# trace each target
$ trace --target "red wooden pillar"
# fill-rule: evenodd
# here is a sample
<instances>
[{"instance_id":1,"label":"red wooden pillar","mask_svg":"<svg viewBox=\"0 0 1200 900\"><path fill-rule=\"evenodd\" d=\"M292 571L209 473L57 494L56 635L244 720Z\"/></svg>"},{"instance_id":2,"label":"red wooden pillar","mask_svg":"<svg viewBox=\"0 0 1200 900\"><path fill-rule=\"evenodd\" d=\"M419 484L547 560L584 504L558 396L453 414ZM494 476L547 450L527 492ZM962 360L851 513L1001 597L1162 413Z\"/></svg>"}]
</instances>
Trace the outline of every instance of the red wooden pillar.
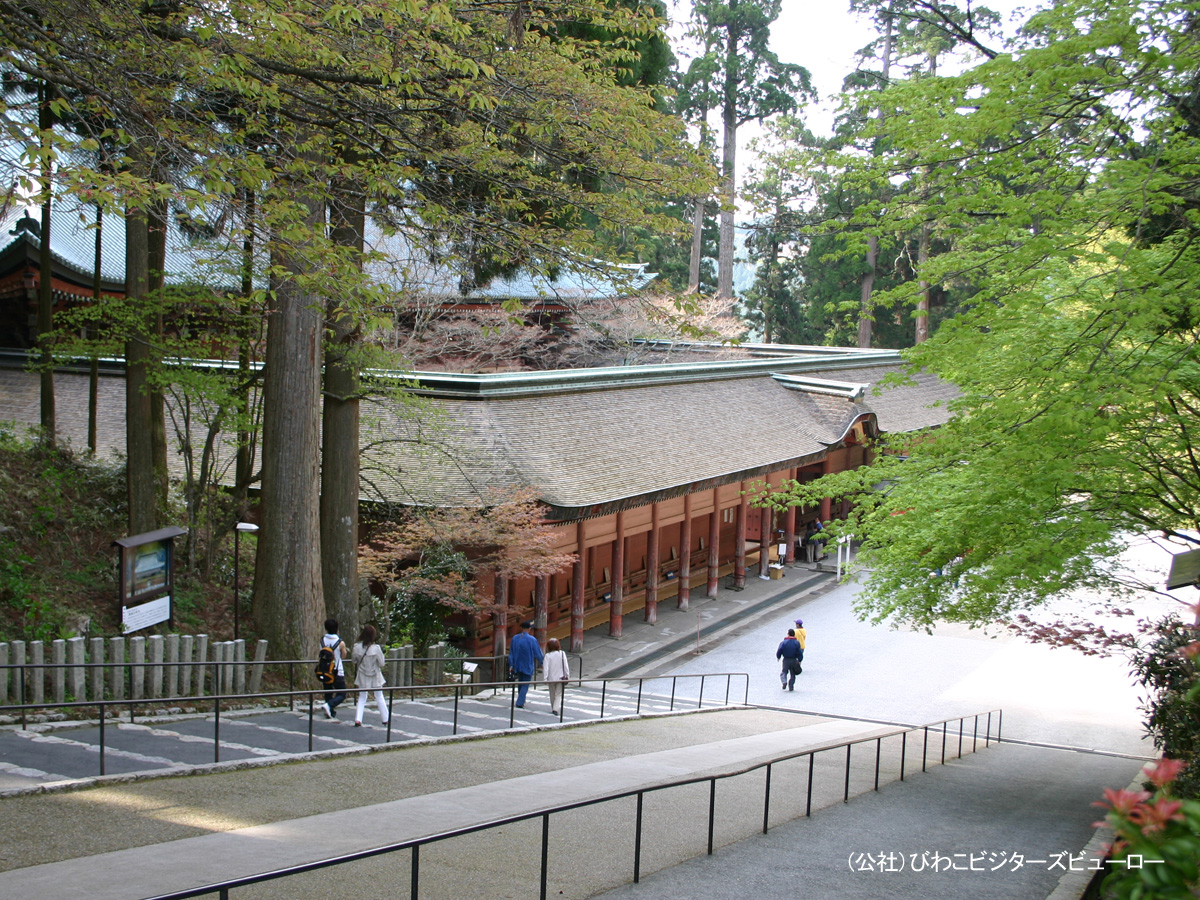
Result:
<instances>
[{"instance_id":1,"label":"red wooden pillar","mask_svg":"<svg viewBox=\"0 0 1200 900\"><path fill-rule=\"evenodd\" d=\"M570 648L572 652L581 652L583 647L584 605L584 596L585 574L587 562L587 551L585 545L585 533L584 520L580 519L577 525L577 560L573 568L571 616L571 629Z\"/></svg>"},{"instance_id":2,"label":"red wooden pillar","mask_svg":"<svg viewBox=\"0 0 1200 900\"><path fill-rule=\"evenodd\" d=\"M831 518L831 498L826 497L821 499L820 504L820 518L823 523L829 522ZM830 474L833 470L832 461L827 458L822 465L822 475Z\"/></svg>"},{"instance_id":3,"label":"red wooden pillar","mask_svg":"<svg viewBox=\"0 0 1200 900\"><path fill-rule=\"evenodd\" d=\"M689 609L690 591L691 541L692 541L691 520L692 494L688 493L684 498L684 516L681 528L680 544L682 553L678 577L680 581L677 597L677 608L681 610Z\"/></svg>"},{"instance_id":4,"label":"red wooden pillar","mask_svg":"<svg viewBox=\"0 0 1200 900\"><path fill-rule=\"evenodd\" d=\"M707 575L707 595L710 599L718 596L720 553L720 520L719 489L713 488L713 507L709 522L709 537Z\"/></svg>"},{"instance_id":5,"label":"red wooden pillar","mask_svg":"<svg viewBox=\"0 0 1200 900\"><path fill-rule=\"evenodd\" d=\"M535 582L534 608L535 635L541 645L545 646L548 615L549 577L545 575L538 575Z\"/></svg>"},{"instance_id":6,"label":"red wooden pillar","mask_svg":"<svg viewBox=\"0 0 1200 900\"><path fill-rule=\"evenodd\" d=\"M659 505L655 502L652 506L652 517L647 556L646 600L645 604L644 621L650 624L656 624L660 565Z\"/></svg>"},{"instance_id":7,"label":"red wooden pillar","mask_svg":"<svg viewBox=\"0 0 1200 900\"><path fill-rule=\"evenodd\" d=\"M493 578L493 656L499 658L507 656L507 630L508 626L507 609L508 602L507 593L507 580L500 572L495 572Z\"/></svg>"},{"instance_id":8,"label":"red wooden pillar","mask_svg":"<svg viewBox=\"0 0 1200 900\"><path fill-rule=\"evenodd\" d=\"M759 577L763 579L769 579L770 552L774 539L772 528L772 510L768 507L764 506L761 511L760 557L759 564Z\"/></svg>"},{"instance_id":9,"label":"red wooden pillar","mask_svg":"<svg viewBox=\"0 0 1200 900\"><path fill-rule=\"evenodd\" d=\"M743 588L746 580L746 544L748 509L748 503L744 492L745 488L743 483L741 487L743 493L736 511L735 540L734 583L735 588Z\"/></svg>"},{"instance_id":10,"label":"red wooden pillar","mask_svg":"<svg viewBox=\"0 0 1200 900\"><path fill-rule=\"evenodd\" d=\"M609 629L610 637L621 638L623 623L623 593L625 578L625 542L623 516L623 511L617 511L616 516L616 535L612 545L612 570Z\"/></svg>"}]
</instances>

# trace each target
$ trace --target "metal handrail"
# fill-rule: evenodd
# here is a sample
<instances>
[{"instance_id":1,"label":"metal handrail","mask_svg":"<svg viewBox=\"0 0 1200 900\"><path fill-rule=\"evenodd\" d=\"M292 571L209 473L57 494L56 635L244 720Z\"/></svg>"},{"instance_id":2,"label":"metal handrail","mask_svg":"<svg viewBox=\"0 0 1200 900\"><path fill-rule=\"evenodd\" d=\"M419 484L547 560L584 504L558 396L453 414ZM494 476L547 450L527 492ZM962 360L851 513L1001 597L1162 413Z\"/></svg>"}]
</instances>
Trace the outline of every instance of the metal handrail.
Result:
<instances>
[{"instance_id":1,"label":"metal handrail","mask_svg":"<svg viewBox=\"0 0 1200 900\"><path fill-rule=\"evenodd\" d=\"M313 722L322 697L330 691L326 686L318 689L262 692L250 694L211 694L204 697L176 697L69 701L31 705L0 705L0 713L20 710L23 729L27 727L26 714L29 709L97 709L99 733L99 775L106 775L105 748L106 710L113 707L129 709L129 723L136 724L136 707L163 704L204 701L210 703L214 717L214 762L220 762L220 719L222 702L288 697L289 709L294 709L295 698L308 698L308 752L313 752ZM580 688L587 684L601 684L601 706L598 718L603 719L609 683L629 684L637 681L637 705L635 714L640 716L643 682L672 679L670 710L675 710L675 685L679 679L700 679L700 687L696 708L703 708L705 679L725 679L725 698L721 705L728 706L732 679L744 679L743 705L748 702L749 675L745 673L721 673L700 675L671 675L598 679L573 678L568 683ZM464 690L470 690L472 694L490 688L497 692L509 690L509 728L516 727L516 696L519 682L487 682L482 683L439 685L387 686L381 689L387 694L389 709L395 701L397 693L411 695L421 692L453 692L452 734L457 736L459 725L459 703ZM392 741L392 716L386 726L385 744ZM564 721L566 705L565 696L558 715L560 723ZM366 688L346 687L346 692L374 690ZM529 686L548 684L543 681L530 681ZM213 667L236 664L208 662Z\"/></svg>"},{"instance_id":2,"label":"metal handrail","mask_svg":"<svg viewBox=\"0 0 1200 900\"><path fill-rule=\"evenodd\" d=\"M716 805L716 785L718 781L766 768L762 833L767 834L769 826L771 773L774 765L807 756L809 760L805 817L811 817L815 754L846 749L846 791L842 802L849 802L849 774L852 747L873 741L877 743L874 791L879 791L879 747L884 737L902 736L900 778L903 782L907 734L922 730L925 737L921 768L925 771L929 732L941 726L943 734L942 764L945 760L945 738L951 722L958 722L960 758L968 715L899 730L889 735L853 740L822 748L788 753L726 773L677 779L650 787L611 792L599 797L557 805L374 848L193 888L152 896L144 900L181 900L217 893L222 900L228 900L231 890L399 851L411 848L410 897L417 898L419 890L420 847L452 838L539 818L542 822L540 881L540 899L546 900L549 856L549 823L551 815L631 797L637 797L633 867L633 883L639 883L642 840L643 802L645 794L706 782L710 783L707 855L713 854ZM986 715L985 748L993 742L1000 743L1001 709L974 714L972 753L977 752L980 718ZM997 732L994 740L991 735L992 713L997 715Z\"/></svg>"},{"instance_id":3,"label":"metal handrail","mask_svg":"<svg viewBox=\"0 0 1200 900\"><path fill-rule=\"evenodd\" d=\"M11 662L0 664L0 672L12 678L15 672L19 692L25 689L25 674L31 670L84 670L121 668L125 670L124 681L127 687L131 686L134 669L149 670L159 668L189 668L218 666L225 669L236 666L245 668L288 667L289 687L295 687L295 666L314 668L317 661L310 659L240 660L226 659L219 661L208 660L200 661L116 661L76 663L70 662L54 663ZM440 662L444 664L457 663L459 677L465 676L464 663L493 664L505 657L481 656L465 657L445 656L441 657L406 657L386 660L384 665ZM567 652L576 661L573 669L579 677L583 677L583 658L580 654ZM344 658L342 663L353 671L357 664L350 658ZM20 704L42 708L44 704ZM449 670L457 667L450 664Z\"/></svg>"}]
</instances>

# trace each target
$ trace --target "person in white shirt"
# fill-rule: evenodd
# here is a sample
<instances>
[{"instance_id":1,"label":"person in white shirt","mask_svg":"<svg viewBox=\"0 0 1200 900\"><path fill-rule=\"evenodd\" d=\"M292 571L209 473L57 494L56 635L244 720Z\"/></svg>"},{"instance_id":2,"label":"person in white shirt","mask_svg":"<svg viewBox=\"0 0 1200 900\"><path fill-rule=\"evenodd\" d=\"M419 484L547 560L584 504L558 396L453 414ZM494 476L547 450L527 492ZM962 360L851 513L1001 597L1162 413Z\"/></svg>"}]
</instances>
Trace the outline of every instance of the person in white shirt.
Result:
<instances>
[{"instance_id":1,"label":"person in white shirt","mask_svg":"<svg viewBox=\"0 0 1200 900\"><path fill-rule=\"evenodd\" d=\"M552 637L547 643L547 650L543 663L543 673L549 689L551 712L556 715L560 714L565 686L570 677L568 657L562 649L559 640Z\"/></svg>"},{"instance_id":2,"label":"person in white shirt","mask_svg":"<svg viewBox=\"0 0 1200 900\"><path fill-rule=\"evenodd\" d=\"M373 692L383 725L387 726L389 719L389 710L382 688L387 684L382 670L386 660L382 649L377 643L378 631L370 624L364 626L352 652L352 658L355 664L355 681L358 692L354 725L359 728L362 724L368 692Z\"/></svg>"},{"instance_id":3,"label":"person in white shirt","mask_svg":"<svg viewBox=\"0 0 1200 900\"><path fill-rule=\"evenodd\" d=\"M332 691L325 692L322 707L327 719L336 719L336 706L346 699L346 686L344 670L344 659L348 651L345 644L337 633L338 623L336 619L330 618L325 621L325 634L322 640L322 645L333 650L335 661L335 674Z\"/></svg>"}]
</instances>

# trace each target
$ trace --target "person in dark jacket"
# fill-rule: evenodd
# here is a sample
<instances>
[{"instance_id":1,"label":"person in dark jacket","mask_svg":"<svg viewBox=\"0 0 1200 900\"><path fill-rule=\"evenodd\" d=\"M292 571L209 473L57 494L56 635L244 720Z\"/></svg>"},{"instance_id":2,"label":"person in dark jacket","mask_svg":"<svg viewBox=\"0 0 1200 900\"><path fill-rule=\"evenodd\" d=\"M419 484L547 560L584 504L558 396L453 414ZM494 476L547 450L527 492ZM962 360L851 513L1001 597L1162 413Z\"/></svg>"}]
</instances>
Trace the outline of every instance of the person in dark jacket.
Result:
<instances>
[{"instance_id":1,"label":"person in dark jacket","mask_svg":"<svg viewBox=\"0 0 1200 900\"><path fill-rule=\"evenodd\" d=\"M515 705L519 708L524 707L530 682L537 667L543 660L543 654L539 642L530 632L533 621L521 622L521 632L514 636L511 642L508 663L515 674L519 687Z\"/></svg>"},{"instance_id":2,"label":"person in dark jacket","mask_svg":"<svg viewBox=\"0 0 1200 900\"><path fill-rule=\"evenodd\" d=\"M800 658L802 650L793 629L788 629L787 636L779 645L776 655L777 660L782 660L781 681L783 690L794 691L795 678L800 669Z\"/></svg>"}]
</instances>

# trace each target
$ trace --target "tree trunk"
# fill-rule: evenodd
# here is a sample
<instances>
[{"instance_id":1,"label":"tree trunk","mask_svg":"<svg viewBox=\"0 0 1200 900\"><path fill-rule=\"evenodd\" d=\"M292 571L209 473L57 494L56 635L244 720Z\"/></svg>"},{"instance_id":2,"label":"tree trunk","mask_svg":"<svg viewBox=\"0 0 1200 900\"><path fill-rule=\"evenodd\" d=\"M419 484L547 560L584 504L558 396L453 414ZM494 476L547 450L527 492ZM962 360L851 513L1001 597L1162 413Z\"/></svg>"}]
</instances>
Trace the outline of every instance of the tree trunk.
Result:
<instances>
[{"instance_id":1,"label":"tree trunk","mask_svg":"<svg viewBox=\"0 0 1200 900\"><path fill-rule=\"evenodd\" d=\"M340 299L329 303L328 314L332 324L325 351L320 508L322 579L327 614L337 619L341 628L349 634L356 634L358 629L358 584L357 561L359 511L359 368L355 354L360 335L354 316ZM364 195L353 186L347 186L336 195L331 211L332 239L335 244L352 249L361 265L365 219Z\"/></svg>"},{"instance_id":2,"label":"tree trunk","mask_svg":"<svg viewBox=\"0 0 1200 900\"><path fill-rule=\"evenodd\" d=\"M53 324L53 301L51 235L52 194L53 190L51 164L47 155L42 161L41 184L41 203L39 249L39 270L37 317L37 341L40 351L39 361L40 377L40 416L41 440L52 447L56 444L56 406L53 375L52 338ZM47 150L54 118L50 106L51 86L44 84L39 87L39 126L42 136L43 149Z\"/></svg>"},{"instance_id":3,"label":"tree trunk","mask_svg":"<svg viewBox=\"0 0 1200 900\"><path fill-rule=\"evenodd\" d=\"M156 349L161 346L163 331L162 292L165 285L167 201L159 200L150 207L148 223L148 288L156 309L151 325L152 357L150 364L154 370L161 370L161 360ZM153 379L149 384L149 396L156 516L159 527L165 522L168 502L169 478L167 465L168 451L166 432L165 400L163 386Z\"/></svg>"},{"instance_id":4,"label":"tree trunk","mask_svg":"<svg viewBox=\"0 0 1200 900\"><path fill-rule=\"evenodd\" d=\"M919 285L921 298L918 302L915 330L915 343L919 344L925 342L929 336L929 319L931 292L931 285L924 276L924 270L930 254L931 236L932 229L929 223L922 224L918 247L918 269L921 276ZM937 52L930 52L928 63L928 75L935 76L937 72ZM925 172L930 173L928 167Z\"/></svg>"},{"instance_id":5,"label":"tree trunk","mask_svg":"<svg viewBox=\"0 0 1200 900\"><path fill-rule=\"evenodd\" d=\"M929 320L931 285L922 275L919 282L921 298L918 302L915 326L915 342L919 344L927 340L929 336ZM921 230L918 247L918 270L923 273L925 265L929 258L931 231L929 224L923 224Z\"/></svg>"},{"instance_id":6,"label":"tree trunk","mask_svg":"<svg viewBox=\"0 0 1200 900\"><path fill-rule=\"evenodd\" d=\"M151 406L149 385L150 347L149 337L140 316L133 332L126 336L125 352L126 364L126 437L129 534L133 535L154 530L158 527L155 485ZM148 292L148 221L144 210L128 207L125 216L125 238L126 302L133 309L144 303Z\"/></svg>"},{"instance_id":7,"label":"tree trunk","mask_svg":"<svg viewBox=\"0 0 1200 900\"><path fill-rule=\"evenodd\" d=\"M695 199L695 206L693 212L693 230L689 266L689 281L686 293L691 294L699 293L700 286L702 255L702 239L704 219L705 198L699 197Z\"/></svg>"},{"instance_id":8,"label":"tree trunk","mask_svg":"<svg viewBox=\"0 0 1200 900\"><path fill-rule=\"evenodd\" d=\"M873 326L873 309L871 303L871 298L876 272L878 249L878 237L872 233L868 238L868 244L865 258L866 270L861 279L860 310L857 346L862 349L870 349Z\"/></svg>"},{"instance_id":9,"label":"tree trunk","mask_svg":"<svg viewBox=\"0 0 1200 900\"><path fill-rule=\"evenodd\" d=\"M88 450L90 455L95 456L97 449L97 424L99 368L97 351L92 350L89 369L88 414ZM93 300L98 309L102 302L103 215L103 208L97 204L95 215L93 282Z\"/></svg>"},{"instance_id":10,"label":"tree trunk","mask_svg":"<svg viewBox=\"0 0 1200 900\"><path fill-rule=\"evenodd\" d=\"M736 186L737 90L739 74L736 54L737 44L733 30L729 29L727 33L725 78L722 105L723 138L720 225L720 241L719 246L717 300L733 300L734 226L736 200Z\"/></svg>"},{"instance_id":11,"label":"tree trunk","mask_svg":"<svg viewBox=\"0 0 1200 900\"><path fill-rule=\"evenodd\" d=\"M319 444L322 307L321 299L302 287L294 276L306 275L306 247L293 244L272 253L274 275L267 318L259 539L256 558L253 612L260 634L281 658L311 658L316 652L323 629L325 607L321 591L320 535L319 530ZM317 234L323 225L323 205L318 197L298 193L294 199L305 211L304 225Z\"/></svg>"},{"instance_id":12,"label":"tree trunk","mask_svg":"<svg viewBox=\"0 0 1200 900\"><path fill-rule=\"evenodd\" d=\"M878 247L879 241L876 233L868 236L868 245L865 258L866 270L862 278L860 296L860 315L858 333L858 348L863 349L870 349L873 327L873 309L871 298L877 271ZM892 4L889 5L885 21L885 32L882 53L882 88L886 87L889 80L893 41L893 29ZM879 151L877 139L872 148L872 155L877 156ZM881 121L884 116L881 106L878 112Z\"/></svg>"},{"instance_id":13,"label":"tree trunk","mask_svg":"<svg viewBox=\"0 0 1200 900\"><path fill-rule=\"evenodd\" d=\"M248 188L245 193L245 217L242 250L241 288L237 330L238 340L238 385L237 389L238 423L234 492L235 512L238 522L244 517L248 490L252 475L252 432L248 425L251 403L251 372L253 329L249 309L253 293L254 252L255 248L254 232L256 216L256 194Z\"/></svg>"},{"instance_id":14,"label":"tree trunk","mask_svg":"<svg viewBox=\"0 0 1200 900\"><path fill-rule=\"evenodd\" d=\"M692 238L689 263L689 281L686 294L696 294L700 292L701 268L703 253L703 232L707 197L696 197L692 218ZM700 132L699 144L702 149L709 145L709 129L706 122L709 109L703 108L697 112Z\"/></svg>"}]
</instances>

